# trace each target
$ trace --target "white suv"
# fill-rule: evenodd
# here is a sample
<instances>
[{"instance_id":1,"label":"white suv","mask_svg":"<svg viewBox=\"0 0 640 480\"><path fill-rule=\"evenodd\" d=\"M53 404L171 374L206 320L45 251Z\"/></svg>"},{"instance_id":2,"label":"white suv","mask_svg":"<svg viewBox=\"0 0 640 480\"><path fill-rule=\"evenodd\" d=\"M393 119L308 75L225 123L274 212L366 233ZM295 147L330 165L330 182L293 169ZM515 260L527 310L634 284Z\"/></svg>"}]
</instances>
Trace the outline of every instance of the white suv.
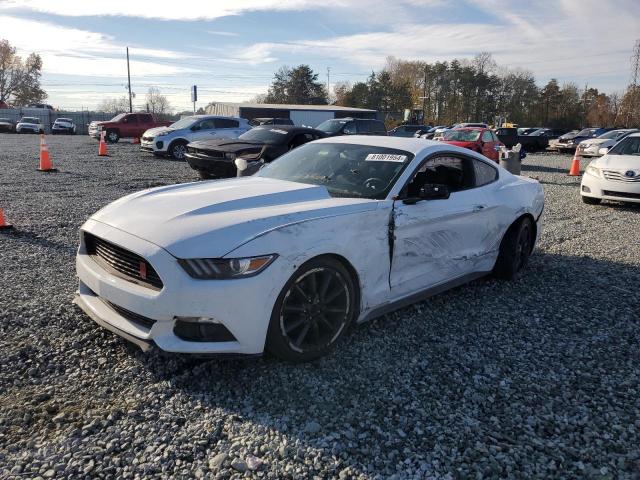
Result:
<instances>
[{"instance_id":1,"label":"white suv","mask_svg":"<svg viewBox=\"0 0 640 480\"><path fill-rule=\"evenodd\" d=\"M23 117L20 121L16 126L16 133L44 133L44 128L40 119L36 117Z\"/></svg>"},{"instance_id":2,"label":"white suv","mask_svg":"<svg viewBox=\"0 0 640 480\"><path fill-rule=\"evenodd\" d=\"M246 119L235 117L226 117L206 115L195 115L183 118L167 127L158 127L145 131L141 140L141 149L159 156L169 156L177 160L183 160L186 152L186 145L192 141L219 138L235 138L252 128Z\"/></svg>"}]
</instances>

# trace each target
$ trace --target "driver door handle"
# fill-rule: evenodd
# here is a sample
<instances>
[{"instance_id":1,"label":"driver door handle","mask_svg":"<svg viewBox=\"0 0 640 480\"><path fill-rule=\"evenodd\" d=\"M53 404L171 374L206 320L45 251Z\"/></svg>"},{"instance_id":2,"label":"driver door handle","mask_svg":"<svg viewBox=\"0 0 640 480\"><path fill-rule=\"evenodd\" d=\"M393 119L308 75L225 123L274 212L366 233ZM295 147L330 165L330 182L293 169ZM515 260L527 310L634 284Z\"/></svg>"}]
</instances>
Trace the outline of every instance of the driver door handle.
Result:
<instances>
[{"instance_id":1,"label":"driver door handle","mask_svg":"<svg viewBox=\"0 0 640 480\"><path fill-rule=\"evenodd\" d=\"M473 211L476 212L482 211L486 206L484 205L476 205L473 207Z\"/></svg>"}]
</instances>

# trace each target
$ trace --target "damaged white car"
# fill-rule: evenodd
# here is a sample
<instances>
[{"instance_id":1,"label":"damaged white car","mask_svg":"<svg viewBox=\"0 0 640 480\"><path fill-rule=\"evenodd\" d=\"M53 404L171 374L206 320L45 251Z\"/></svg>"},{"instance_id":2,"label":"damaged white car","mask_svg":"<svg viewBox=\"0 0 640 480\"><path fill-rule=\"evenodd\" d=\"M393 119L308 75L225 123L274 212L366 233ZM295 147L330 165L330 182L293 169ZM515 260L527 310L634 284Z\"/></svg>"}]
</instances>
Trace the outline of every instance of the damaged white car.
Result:
<instances>
[{"instance_id":1,"label":"damaged white car","mask_svg":"<svg viewBox=\"0 0 640 480\"><path fill-rule=\"evenodd\" d=\"M205 354L259 354L265 350L288 361L305 361L324 355L340 340L351 323L364 321L492 272L509 280L525 267L540 234L544 195L538 181L513 175L477 153L440 142L395 137L347 136L317 140L291 151L250 177L167 186L143 191L119 199L93 215L81 228L81 241L77 257L79 288L76 302L95 322L146 349L154 344L165 351Z\"/></svg>"}]
</instances>

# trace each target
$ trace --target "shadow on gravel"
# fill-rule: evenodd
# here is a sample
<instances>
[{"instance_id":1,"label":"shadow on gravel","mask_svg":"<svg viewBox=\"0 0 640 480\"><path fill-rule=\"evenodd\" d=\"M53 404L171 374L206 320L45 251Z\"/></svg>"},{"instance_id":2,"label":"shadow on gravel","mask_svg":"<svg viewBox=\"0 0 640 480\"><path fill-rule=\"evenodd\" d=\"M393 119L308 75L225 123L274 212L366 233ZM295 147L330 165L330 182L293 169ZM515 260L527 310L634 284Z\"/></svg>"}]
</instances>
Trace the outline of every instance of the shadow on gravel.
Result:
<instances>
[{"instance_id":1,"label":"shadow on gravel","mask_svg":"<svg viewBox=\"0 0 640 480\"><path fill-rule=\"evenodd\" d=\"M523 163L521 168L523 172L534 172L557 173L563 173L568 174L570 164L565 167L552 167L537 165L530 165Z\"/></svg>"},{"instance_id":2,"label":"shadow on gravel","mask_svg":"<svg viewBox=\"0 0 640 480\"><path fill-rule=\"evenodd\" d=\"M69 245L46 238L40 236L34 233L26 231L16 230L5 234L6 238L12 239L19 242L28 244L33 246L37 246L62 252L74 257L77 251L77 247Z\"/></svg>"},{"instance_id":3,"label":"shadow on gravel","mask_svg":"<svg viewBox=\"0 0 640 480\"><path fill-rule=\"evenodd\" d=\"M640 284L640 272L637 266L583 257L541 253L534 255L525 274L514 283L485 278L355 328L331 355L312 363L292 365L268 357L245 360L196 360L156 353L140 357L141 363L157 381L165 381L207 409L238 421L248 421L265 430L276 430L312 447L329 449L338 456L345 454L358 466L373 462L374 445L384 442L386 452L410 447L415 452L442 449L454 457L469 449L497 448L527 458L527 462L555 462L560 472L579 459L590 458L580 430L603 440L600 451L620 449L621 433L611 430L610 411L615 411L616 423L627 426L637 420L634 409L623 406L629 402L629 382L639 361L640 303L636 286ZM574 418L588 418L588 426L566 424ZM216 435L223 437L226 433L218 428Z\"/></svg>"}]
</instances>

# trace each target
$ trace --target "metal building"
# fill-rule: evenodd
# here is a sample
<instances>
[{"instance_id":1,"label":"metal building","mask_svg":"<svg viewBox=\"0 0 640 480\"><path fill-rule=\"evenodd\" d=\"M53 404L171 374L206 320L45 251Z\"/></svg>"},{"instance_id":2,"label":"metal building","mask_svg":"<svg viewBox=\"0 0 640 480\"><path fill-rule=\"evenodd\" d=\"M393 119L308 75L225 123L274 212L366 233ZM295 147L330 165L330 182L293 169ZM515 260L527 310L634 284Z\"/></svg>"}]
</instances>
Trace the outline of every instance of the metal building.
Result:
<instances>
[{"instance_id":1,"label":"metal building","mask_svg":"<svg viewBox=\"0 0 640 480\"><path fill-rule=\"evenodd\" d=\"M315 127L327 119L351 117L377 119L377 110L327 105L302 105L278 104L234 103L218 102L209 104L206 108L206 113L214 115L233 116L244 118L250 120L254 118L290 118L295 125Z\"/></svg>"}]
</instances>

